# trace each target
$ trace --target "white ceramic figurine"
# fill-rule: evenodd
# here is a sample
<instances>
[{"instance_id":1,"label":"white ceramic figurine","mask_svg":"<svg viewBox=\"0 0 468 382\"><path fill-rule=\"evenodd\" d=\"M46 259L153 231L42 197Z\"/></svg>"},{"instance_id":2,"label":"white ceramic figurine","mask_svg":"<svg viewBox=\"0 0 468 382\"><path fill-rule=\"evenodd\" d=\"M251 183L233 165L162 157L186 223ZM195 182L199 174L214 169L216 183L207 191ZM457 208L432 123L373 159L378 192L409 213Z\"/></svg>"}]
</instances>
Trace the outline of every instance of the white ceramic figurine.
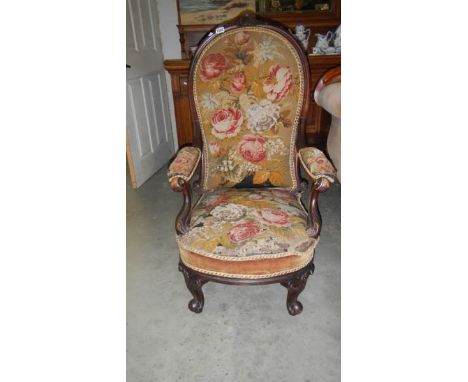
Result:
<instances>
[{"instance_id":1,"label":"white ceramic figurine","mask_svg":"<svg viewBox=\"0 0 468 382\"><path fill-rule=\"evenodd\" d=\"M308 44L311 31L310 29L306 29L303 24L299 24L295 26L295 33L291 32L297 39L302 45L305 51L307 51Z\"/></svg>"},{"instance_id":2,"label":"white ceramic figurine","mask_svg":"<svg viewBox=\"0 0 468 382\"><path fill-rule=\"evenodd\" d=\"M332 39L332 32L328 31L327 34L324 35L316 33L317 41L315 47L320 49L323 50L327 49L329 46L329 44Z\"/></svg>"},{"instance_id":3,"label":"white ceramic figurine","mask_svg":"<svg viewBox=\"0 0 468 382\"><path fill-rule=\"evenodd\" d=\"M335 48L341 48L341 24L334 33L334 35L333 39Z\"/></svg>"}]
</instances>

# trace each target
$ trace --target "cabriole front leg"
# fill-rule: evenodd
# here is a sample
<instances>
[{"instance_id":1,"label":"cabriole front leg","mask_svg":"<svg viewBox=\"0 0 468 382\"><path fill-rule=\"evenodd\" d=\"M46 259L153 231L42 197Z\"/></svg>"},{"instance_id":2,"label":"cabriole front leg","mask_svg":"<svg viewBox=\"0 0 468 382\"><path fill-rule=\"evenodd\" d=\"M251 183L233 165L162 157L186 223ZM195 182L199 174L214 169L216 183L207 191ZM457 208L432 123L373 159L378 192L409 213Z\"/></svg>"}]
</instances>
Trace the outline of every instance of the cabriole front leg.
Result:
<instances>
[{"instance_id":1,"label":"cabriole front leg","mask_svg":"<svg viewBox=\"0 0 468 382\"><path fill-rule=\"evenodd\" d=\"M186 285L188 289L191 293L194 298L189 302L188 307L191 311L197 313L201 313L203 309L204 305L204 295L202 289L202 287L207 281L209 281L195 273L189 268L185 266L182 262L179 262L179 270L183 273Z\"/></svg>"},{"instance_id":2,"label":"cabriole front leg","mask_svg":"<svg viewBox=\"0 0 468 382\"><path fill-rule=\"evenodd\" d=\"M288 311L290 315L294 316L300 314L303 309L301 302L297 300L299 295L305 288L307 281L308 277L314 272L314 266L311 262L310 265L306 267L302 273L280 284L288 289L286 306Z\"/></svg>"}]
</instances>

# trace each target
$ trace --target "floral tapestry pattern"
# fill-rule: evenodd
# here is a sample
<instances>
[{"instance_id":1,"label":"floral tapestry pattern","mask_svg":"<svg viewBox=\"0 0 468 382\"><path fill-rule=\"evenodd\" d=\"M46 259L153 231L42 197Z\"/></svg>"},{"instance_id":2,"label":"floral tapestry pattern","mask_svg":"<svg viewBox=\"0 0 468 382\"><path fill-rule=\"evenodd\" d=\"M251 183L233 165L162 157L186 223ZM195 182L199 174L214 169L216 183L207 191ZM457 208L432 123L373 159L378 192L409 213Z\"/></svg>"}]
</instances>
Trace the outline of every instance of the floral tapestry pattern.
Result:
<instances>
[{"instance_id":1,"label":"floral tapestry pattern","mask_svg":"<svg viewBox=\"0 0 468 382\"><path fill-rule=\"evenodd\" d=\"M334 178L336 175L336 170L330 162L322 151L316 148L312 147L308 147L300 150L299 155L300 160L304 168L310 177L315 180L321 177L325 178L334 183Z\"/></svg>"},{"instance_id":2,"label":"floral tapestry pattern","mask_svg":"<svg viewBox=\"0 0 468 382\"><path fill-rule=\"evenodd\" d=\"M207 46L196 64L193 83L195 105L201 125L204 144L204 189L208 190L223 187L249 187L256 185L292 188L296 187L294 148L298 119L303 100L303 71L298 54L293 46L281 35L264 28L246 27L239 30L226 32L217 37Z\"/></svg>"},{"instance_id":3,"label":"floral tapestry pattern","mask_svg":"<svg viewBox=\"0 0 468 382\"><path fill-rule=\"evenodd\" d=\"M170 181L177 177L181 178L187 181L191 178L192 174L196 168L201 156L201 150L195 147L188 146L180 149L177 154L175 158L170 165L168 169L167 175Z\"/></svg>"},{"instance_id":4,"label":"floral tapestry pattern","mask_svg":"<svg viewBox=\"0 0 468 382\"><path fill-rule=\"evenodd\" d=\"M271 256L278 257L293 255L309 254L314 248L317 241L308 235L307 228L307 215L296 195L287 191L269 188L251 190L227 188L204 194L200 201L193 210L189 233L178 237L179 245L182 249L210 257L227 259L240 258L254 258Z\"/></svg>"}]
</instances>

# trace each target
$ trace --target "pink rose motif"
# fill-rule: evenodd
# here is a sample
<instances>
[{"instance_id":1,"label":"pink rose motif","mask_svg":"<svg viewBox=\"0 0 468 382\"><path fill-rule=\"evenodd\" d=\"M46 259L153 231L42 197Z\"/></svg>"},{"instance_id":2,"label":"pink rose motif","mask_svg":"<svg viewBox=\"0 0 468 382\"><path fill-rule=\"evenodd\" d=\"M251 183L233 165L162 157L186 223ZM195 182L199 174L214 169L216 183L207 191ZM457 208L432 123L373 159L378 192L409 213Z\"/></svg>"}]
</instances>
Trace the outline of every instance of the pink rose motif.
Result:
<instances>
[{"instance_id":1,"label":"pink rose motif","mask_svg":"<svg viewBox=\"0 0 468 382\"><path fill-rule=\"evenodd\" d=\"M283 67L278 64L272 65L269 71L269 75L265 81L263 87L264 92L267 94L267 98L273 101L278 101L282 99L288 92L292 88L293 84L293 78L292 73L289 67Z\"/></svg>"},{"instance_id":2,"label":"pink rose motif","mask_svg":"<svg viewBox=\"0 0 468 382\"><path fill-rule=\"evenodd\" d=\"M233 227L228 234L228 237L230 241L236 244L249 239L256 235L260 231L260 227L254 222L250 221L238 224Z\"/></svg>"},{"instance_id":3,"label":"pink rose motif","mask_svg":"<svg viewBox=\"0 0 468 382\"><path fill-rule=\"evenodd\" d=\"M231 90L234 92L241 92L246 86L246 77L244 73L243 72L239 72L235 74L231 83Z\"/></svg>"},{"instance_id":4,"label":"pink rose motif","mask_svg":"<svg viewBox=\"0 0 468 382\"><path fill-rule=\"evenodd\" d=\"M248 194L248 199L255 200L262 200L265 198L260 194L253 193L249 195Z\"/></svg>"},{"instance_id":5,"label":"pink rose motif","mask_svg":"<svg viewBox=\"0 0 468 382\"><path fill-rule=\"evenodd\" d=\"M331 167L329 162L326 158L322 157L317 157L315 160L315 161L319 166L320 169L327 172L333 172L333 168Z\"/></svg>"},{"instance_id":6,"label":"pink rose motif","mask_svg":"<svg viewBox=\"0 0 468 382\"><path fill-rule=\"evenodd\" d=\"M176 158L171 164L169 169L170 173L185 173L187 170L187 164L191 163L191 161L181 155L180 155L176 157Z\"/></svg>"},{"instance_id":7,"label":"pink rose motif","mask_svg":"<svg viewBox=\"0 0 468 382\"><path fill-rule=\"evenodd\" d=\"M266 223L279 226L283 226L288 224L288 214L285 212L279 209L269 208L263 208L261 209L256 211L256 214L258 218L259 218Z\"/></svg>"},{"instance_id":8,"label":"pink rose motif","mask_svg":"<svg viewBox=\"0 0 468 382\"><path fill-rule=\"evenodd\" d=\"M264 138L251 135L245 135L242 139L239 145L238 151L242 157L246 160L250 162L256 163L261 161L265 159L266 157L265 139Z\"/></svg>"},{"instance_id":9,"label":"pink rose motif","mask_svg":"<svg viewBox=\"0 0 468 382\"><path fill-rule=\"evenodd\" d=\"M186 164L190 162L190 160L188 158L184 157L181 155L179 155L174 161L173 163L176 164Z\"/></svg>"},{"instance_id":10,"label":"pink rose motif","mask_svg":"<svg viewBox=\"0 0 468 382\"><path fill-rule=\"evenodd\" d=\"M236 44L238 45L242 45L247 44L250 40L250 34L246 32L242 31L237 33L236 34L234 38Z\"/></svg>"},{"instance_id":11,"label":"pink rose motif","mask_svg":"<svg viewBox=\"0 0 468 382\"><path fill-rule=\"evenodd\" d=\"M201 65L201 69L200 76L203 81L208 81L219 77L222 72L226 66L226 62L224 56L219 53L213 53L208 55L202 60Z\"/></svg>"},{"instance_id":12,"label":"pink rose motif","mask_svg":"<svg viewBox=\"0 0 468 382\"><path fill-rule=\"evenodd\" d=\"M291 194L289 191L273 189L272 192L275 196L281 199L291 199Z\"/></svg>"},{"instance_id":13,"label":"pink rose motif","mask_svg":"<svg viewBox=\"0 0 468 382\"><path fill-rule=\"evenodd\" d=\"M224 203L230 199L231 198L229 195L225 194L221 194L221 195L212 196L206 199L204 202L205 205L211 207L215 207Z\"/></svg>"},{"instance_id":14,"label":"pink rose motif","mask_svg":"<svg viewBox=\"0 0 468 382\"><path fill-rule=\"evenodd\" d=\"M227 137L233 137L237 135L240 129L243 119L242 113L237 109L232 107L221 109L215 112L211 119L212 128L212 134L219 139L223 139Z\"/></svg>"},{"instance_id":15,"label":"pink rose motif","mask_svg":"<svg viewBox=\"0 0 468 382\"><path fill-rule=\"evenodd\" d=\"M221 149L219 144L216 142L210 142L208 146L209 150L209 151L213 156L218 157L220 154Z\"/></svg>"}]
</instances>

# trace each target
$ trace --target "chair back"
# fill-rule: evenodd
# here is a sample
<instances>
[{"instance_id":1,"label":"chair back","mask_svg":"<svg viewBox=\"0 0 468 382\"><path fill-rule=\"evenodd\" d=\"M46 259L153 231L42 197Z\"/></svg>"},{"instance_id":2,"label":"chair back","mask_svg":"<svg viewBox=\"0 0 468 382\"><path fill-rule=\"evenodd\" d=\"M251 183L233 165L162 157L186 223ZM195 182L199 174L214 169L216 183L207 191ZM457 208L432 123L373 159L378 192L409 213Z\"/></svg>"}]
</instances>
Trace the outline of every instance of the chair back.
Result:
<instances>
[{"instance_id":1,"label":"chair back","mask_svg":"<svg viewBox=\"0 0 468 382\"><path fill-rule=\"evenodd\" d=\"M273 24L247 16L240 16L233 24L217 27L202 41L191 63L189 79L189 98L194 118L195 143L203 150L201 184L204 191L225 187L247 188L252 187L279 187L293 190L297 188L299 179L296 152L303 145L305 117L307 111L309 95L309 71L307 58L298 43L287 30Z\"/></svg>"}]
</instances>

